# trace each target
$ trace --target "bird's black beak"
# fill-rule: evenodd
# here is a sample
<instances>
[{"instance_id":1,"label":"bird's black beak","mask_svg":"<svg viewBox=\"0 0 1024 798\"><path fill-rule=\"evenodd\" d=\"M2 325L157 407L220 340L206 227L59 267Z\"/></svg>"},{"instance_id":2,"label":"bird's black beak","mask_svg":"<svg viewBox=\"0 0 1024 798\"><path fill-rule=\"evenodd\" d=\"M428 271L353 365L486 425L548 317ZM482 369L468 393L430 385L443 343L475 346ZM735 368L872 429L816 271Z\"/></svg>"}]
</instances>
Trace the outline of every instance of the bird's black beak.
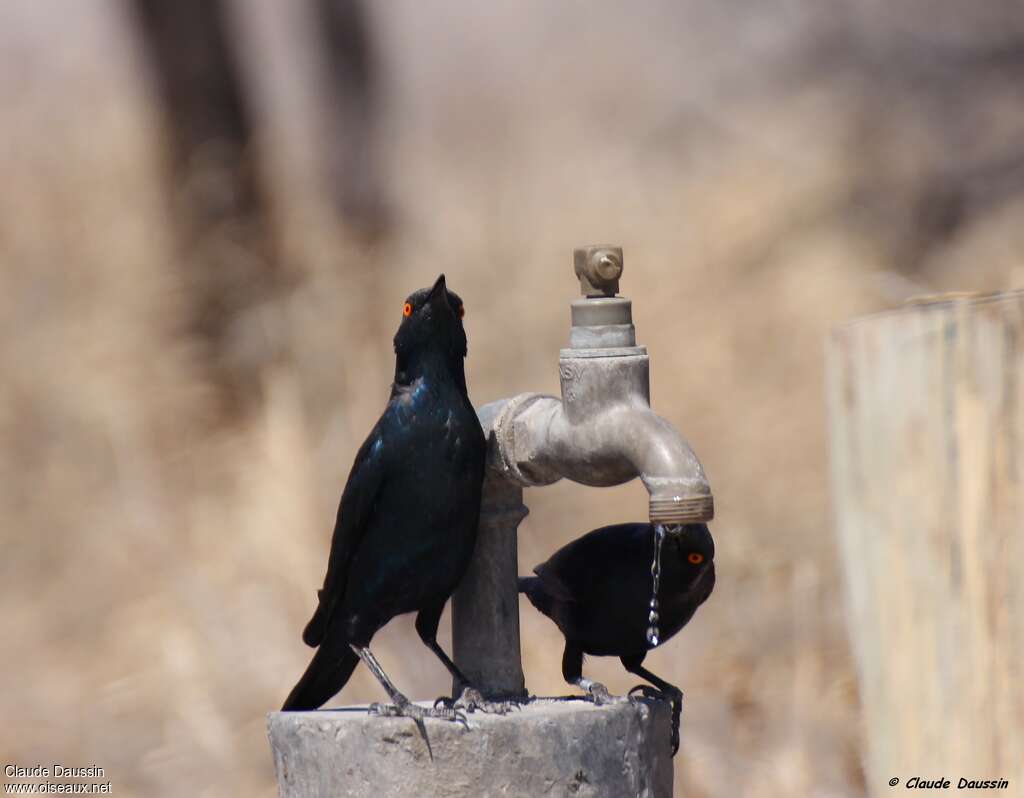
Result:
<instances>
[{"instance_id":1,"label":"bird's black beak","mask_svg":"<svg viewBox=\"0 0 1024 798\"><path fill-rule=\"evenodd\" d=\"M428 300L432 300L439 296L444 297L447 301L445 276L442 272L439 276L432 287L428 296Z\"/></svg>"},{"instance_id":2,"label":"bird's black beak","mask_svg":"<svg viewBox=\"0 0 1024 798\"><path fill-rule=\"evenodd\" d=\"M453 312L446 287L445 275L443 273L437 278L428 295L427 302L434 306L442 306Z\"/></svg>"}]
</instances>

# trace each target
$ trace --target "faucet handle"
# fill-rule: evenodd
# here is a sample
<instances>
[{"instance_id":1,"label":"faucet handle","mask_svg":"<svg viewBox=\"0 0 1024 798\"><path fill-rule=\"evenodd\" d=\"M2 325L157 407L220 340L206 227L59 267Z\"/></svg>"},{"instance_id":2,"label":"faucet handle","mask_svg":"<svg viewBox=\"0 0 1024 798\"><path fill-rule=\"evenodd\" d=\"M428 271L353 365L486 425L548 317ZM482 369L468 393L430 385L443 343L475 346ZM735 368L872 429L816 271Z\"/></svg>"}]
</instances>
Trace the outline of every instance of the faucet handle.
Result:
<instances>
[{"instance_id":1,"label":"faucet handle","mask_svg":"<svg viewBox=\"0 0 1024 798\"><path fill-rule=\"evenodd\" d=\"M574 271L580 281L581 292L584 297L613 297L618 293L620 277L624 267L623 251L621 247L599 245L576 248L574 252Z\"/></svg>"}]
</instances>

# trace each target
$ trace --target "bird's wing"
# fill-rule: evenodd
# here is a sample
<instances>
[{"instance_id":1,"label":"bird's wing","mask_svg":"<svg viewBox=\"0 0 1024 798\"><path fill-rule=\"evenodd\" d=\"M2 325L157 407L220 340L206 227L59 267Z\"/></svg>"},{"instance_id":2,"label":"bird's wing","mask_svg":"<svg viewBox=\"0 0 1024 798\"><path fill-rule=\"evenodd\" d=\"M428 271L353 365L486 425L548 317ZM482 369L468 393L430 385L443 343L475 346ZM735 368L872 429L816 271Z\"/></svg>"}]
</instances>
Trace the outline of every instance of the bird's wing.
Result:
<instances>
[{"instance_id":1,"label":"bird's wing","mask_svg":"<svg viewBox=\"0 0 1024 798\"><path fill-rule=\"evenodd\" d=\"M303 633L303 642L313 647L320 645L332 613L345 596L349 566L354 552L358 548L367 527L385 476L385 448L379 421L358 452L341 497L331 547L327 570L323 587L318 593L319 605Z\"/></svg>"},{"instance_id":2,"label":"bird's wing","mask_svg":"<svg viewBox=\"0 0 1024 798\"><path fill-rule=\"evenodd\" d=\"M535 573L540 577L548 592L564 601L572 601L584 606L590 604L593 599L606 595L608 579L621 579L623 575L647 574L650 567L648 551L653 544L650 535L650 525L633 523L612 525L594 530L571 542L559 550L547 561L536 568Z\"/></svg>"}]
</instances>

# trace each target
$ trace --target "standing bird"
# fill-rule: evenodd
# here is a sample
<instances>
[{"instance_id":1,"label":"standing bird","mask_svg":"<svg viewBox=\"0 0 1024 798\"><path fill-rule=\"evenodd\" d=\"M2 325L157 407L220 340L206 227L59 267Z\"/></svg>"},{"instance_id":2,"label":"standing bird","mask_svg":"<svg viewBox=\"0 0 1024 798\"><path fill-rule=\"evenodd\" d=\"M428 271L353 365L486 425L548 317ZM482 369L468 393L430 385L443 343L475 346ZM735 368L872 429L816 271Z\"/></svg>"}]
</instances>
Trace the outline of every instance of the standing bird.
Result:
<instances>
[{"instance_id":1,"label":"standing bird","mask_svg":"<svg viewBox=\"0 0 1024 798\"><path fill-rule=\"evenodd\" d=\"M392 684L368 648L374 634L396 615L417 611L416 632L462 687L479 696L435 640L442 610L465 572L474 549L480 510L486 441L467 392L464 369L467 341L462 322L463 301L447 289L443 273L431 288L414 292L404 303L402 321L395 336L396 368L390 398L382 415L359 450L341 498L323 587L319 592L319 605L303 633L303 640L318 651L283 705L284 710L316 709L343 688L361 659L387 691L393 706L373 705L372 712L412 717L421 723L423 717L458 718L451 705L426 709L412 703Z\"/></svg>"},{"instance_id":2,"label":"standing bird","mask_svg":"<svg viewBox=\"0 0 1024 798\"><path fill-rule=\"evenodd\" d=\"M671 638L685 625L711 593L715 584L714 543L706 524L689 524L667 533L662 543L658 592L658 616L653 624L650 604L653 592L652 564L655 559L655 529L651 524L633 523L601 527L571 542L533 570L536 576L519 578L519 589L537 609L556 623L566 640L561 669L566 681L589 692L597 704L613 700L604 685L582 677L583 655L618 656L626 670L645 679L670 698L673 707L672 740L673 755L678 749L682 691L641 666L649 650ZM631 689L656 696L646 684ZM648 627L658 629L654 643L649 640Z\"/></svg>"}]
</instances>

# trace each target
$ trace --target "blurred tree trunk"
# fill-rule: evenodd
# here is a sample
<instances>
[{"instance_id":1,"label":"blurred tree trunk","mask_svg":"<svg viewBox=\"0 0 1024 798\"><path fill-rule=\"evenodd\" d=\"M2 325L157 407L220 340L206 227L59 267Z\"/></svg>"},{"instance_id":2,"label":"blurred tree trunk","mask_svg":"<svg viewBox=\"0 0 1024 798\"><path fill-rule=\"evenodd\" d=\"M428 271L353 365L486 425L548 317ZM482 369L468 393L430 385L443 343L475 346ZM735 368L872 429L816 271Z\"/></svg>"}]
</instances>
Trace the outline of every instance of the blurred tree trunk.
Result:
<instances>
[{"instance_id":1,"label":"blurred tree trunk","mask_svg":"<svg viewBox=\"0 0 1024 798\"><path fill-rule=\"evenodd\" d=\"M164 120L167 154L168 187L179 246L178 255L189 297L188 332L203 344L203 361L227 417L242 415L260 403L262 374L280 346L273 338L267 312L283 281L276 263L267 198L253 147L253 127L231 41L224 3L220 0L127 0L157 94Z\"/></svg>"},{"instance_id":2,"label":"blurred tree trunk","mask_svg":"<svg viewBox=\"0 0 1024 798\"><path fill-rule=\"evenodd\" d=\"M328 160L331 192L340 214L357 233L372 239L383 235L389 226L389 214L383 189L374 141L375 133L378 67L366 10L361 0L314 0L315 22L323 39L328 73L326 83L328 94L330 130Z\"/></svg>"}]
</instances>

